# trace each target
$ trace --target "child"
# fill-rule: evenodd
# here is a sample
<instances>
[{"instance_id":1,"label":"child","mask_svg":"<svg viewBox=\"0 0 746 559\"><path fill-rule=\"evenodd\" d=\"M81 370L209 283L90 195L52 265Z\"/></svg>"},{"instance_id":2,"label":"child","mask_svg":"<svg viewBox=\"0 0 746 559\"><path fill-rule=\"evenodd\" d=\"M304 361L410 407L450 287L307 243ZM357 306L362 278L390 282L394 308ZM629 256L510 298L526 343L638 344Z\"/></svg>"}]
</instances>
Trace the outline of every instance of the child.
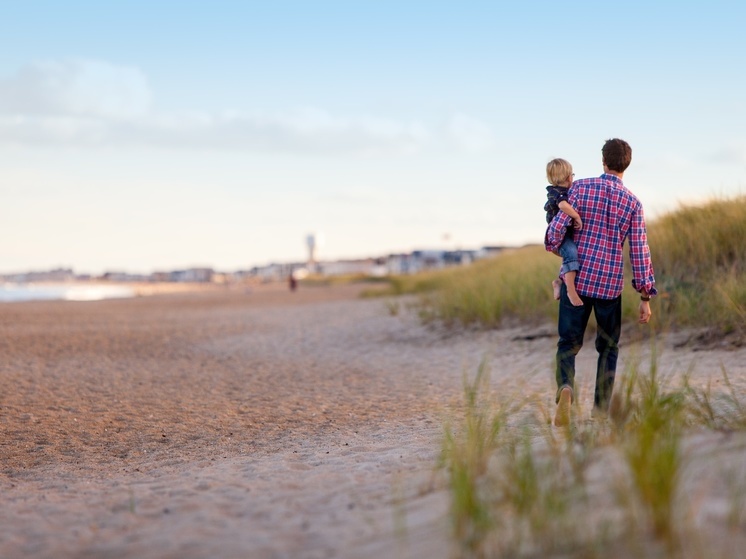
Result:
<instances>
[{"instance_id":1,"label":"child","mask_svg":"<svg viewBox=\"0 0 746 559\"><path fill-rule=\"evenodd\" d=\"M565 238L558 250L558 255L564 259L560 271L560 275L564 274L568 297L573 306L582 306L583 303L575 288L575 281L579 266L577 248L573 239L573 232L582 230L582 221L578 213L568 202L568 190L572 183L574 175L571 164L563 159L553 159L547 164L546 172L550 185L546 187L547 193L547 201L544 207L546 214L546 220L548 225L561 210L573 219L573 226L568 227ZM560 299L561 279L556 279L552 282L555 301Z\"/></svg>"}]
</instances>

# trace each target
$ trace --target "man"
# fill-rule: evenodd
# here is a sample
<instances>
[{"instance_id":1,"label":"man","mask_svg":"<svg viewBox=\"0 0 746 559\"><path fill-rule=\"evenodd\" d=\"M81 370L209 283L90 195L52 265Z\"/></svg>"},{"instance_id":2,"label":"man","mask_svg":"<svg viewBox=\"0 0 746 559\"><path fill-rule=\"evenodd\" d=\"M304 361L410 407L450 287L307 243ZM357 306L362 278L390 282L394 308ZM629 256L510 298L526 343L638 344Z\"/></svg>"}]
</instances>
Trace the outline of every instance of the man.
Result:
<instances>
[{"instance_id":1,"label":"man","mask_svg":"<svg viewBox=\"0 0 746 559\"><path fill-rule=\"evenodd\" d=\"M639 310L639 323L648 323L651 317L650 298L657 294L647 237L642 204L623 184L622 178L631 161L631 147L622 139L610 139L603 145L602 152L604 173L600 177L578 180L572 184L568 201L582 217L584 227L575 233L580 269L576 278L576 289L583 302L583 306L575 306L570 302L565 284L561 286L558 327L559 337L556 356L557 406L554 423L559 426L568 425L574 396L575 358L582 346L585 331L592 309L598 324L595 344L598 356L594 403L594 412L607 413L614 383L618 353L618 345L621 329L621 295L623 288L623 244L628 239L633 276L632 285L641 295ZM545 240L546 250L555 251L559 247L573 218L561 211L549 225Z\"/></svg>"}]
</instances>

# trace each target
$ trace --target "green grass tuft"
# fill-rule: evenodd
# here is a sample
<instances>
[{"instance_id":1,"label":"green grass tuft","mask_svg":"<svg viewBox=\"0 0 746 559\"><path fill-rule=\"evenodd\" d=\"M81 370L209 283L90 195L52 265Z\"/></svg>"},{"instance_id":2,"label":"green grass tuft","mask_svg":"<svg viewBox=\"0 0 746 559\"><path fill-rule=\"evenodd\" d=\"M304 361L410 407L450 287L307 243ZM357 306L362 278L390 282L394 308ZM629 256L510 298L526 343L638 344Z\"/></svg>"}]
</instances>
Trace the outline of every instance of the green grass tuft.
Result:
<instances>
[{"instance_id":1,"label":"green grass tuft","mask_svg":"<svg viewBox=\"0 0 746 559\"><path fill-rule=\"evenodd\" d=\"M678 389L660 378L654 350L649 371L642 374L638 365L631 365L618 381L609 416L588 421L576 418L568 429L555 429L546 423L546 410L528 400L521 402L490 401L485 363L481 365L474 381L464 381L464 412L459 421L447 426L440 467L446 472L451 499L451 517L457 558L500 557L633 557L637 559L660 557L699 557L707 549L707 556L727 557L733 546L700 529L690 521L696 508L690 491L684 491L684 480L696 483L688 469L694 457L683 443L692 429L746 429L743 404L724 372L726 391L714 394L709 386L703 391L692 387L688 376ZM746 481L741 468L722 471L730 499L723 522L732 530L742 530L745 523Z\"/></svg>"}]
</instances>

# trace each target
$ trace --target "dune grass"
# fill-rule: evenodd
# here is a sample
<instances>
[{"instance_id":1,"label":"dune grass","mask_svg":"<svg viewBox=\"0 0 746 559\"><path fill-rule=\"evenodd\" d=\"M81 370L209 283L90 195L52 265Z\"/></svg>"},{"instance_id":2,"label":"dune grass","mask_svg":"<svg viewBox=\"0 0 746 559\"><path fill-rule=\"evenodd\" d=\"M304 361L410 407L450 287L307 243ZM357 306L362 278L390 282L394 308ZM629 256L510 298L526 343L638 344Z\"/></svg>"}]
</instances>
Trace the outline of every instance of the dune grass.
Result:
<instances>
[{"instance_id":1,"label":"dune grass","mask_svg":"<svg viewBox=\"0 0 746 559\"><path fill-rule=\"evenodd\" d=\"M690 497L703 491L689 475L688 489L684 484L692 457L685 444L687 434L708 429L739 428L746 431L744 397L732 392L724 399L712 394L711 388L694 389L685 374L682 386L671 386L667 379L660 379L654 356L649 371L642 372L637 364L625 372L616 389L614 415L592 421L575 418L567 428L555 429L546 422L546 410L528 398L521 402L501 402L490 394L483 363L473 382L464 382L464 406L459 420L447 424L440 465L449 483L454 556L463 558L502 557L633 557L637 559L665 557L731 557L736 543L702 531L691 519L698 504ZM726 480L730 501L722 526L735 531L746 529L746 477L715 462L708 469L723 470L715 476Z\"/></svg>"},{"instance_id":2,"label":"dune grass","mask_svg":"<svg viewBox=\"0 0 746 559\"><path fill-rule=\"evenodd\" d=\"M681 446L685 424L684 415L687 391L681 390L664 392L658 378L656 363L653 359L649 375L639 375L634 367L623 379L621 392L625 394L624 413L617 406L616 415L611 417L623 431L623 453L631 475L632 485L647 515L655 536L673 545L677 537L674 513L683 465ZM637 400L631 399L636 388Z\"/></svg>"},{"instance_id":3,"label":"dune grass","mask_svg":"<svg viewBox=\"0 0 746 559\"><path fill-rule=\"evenodd\" d=\"M680 387L659 376L654 346L649 371L633 364L618 378L608 417L585 422L574 417L568 428L555 429L546 422L551 413L532 401L504 404L480 392L489 388L482 365L474 383L465 382L465 403L461 423L453 422L446 427L441 464L449 483L453 537L457 557L652 557L729 557L740 551L743 541L704 531L693 520L699 499L708 488L698 487L693 463L703 458L687 443L695 433L746 431L746 398L736 389L723 369L717 387L696 387L689 373L683 372ZM683 207L647 225L660 296L653 304L658 328L695 326L746 336L746 197L715 201L699 207ZM552 299L550 283L560 262L537 246L507 251L495 258L466 267L398 280L398 293L420 293L423 318L467 326L498 327L511 320L530 321L556 317L556 302ZM742 469L706 463L726 485L729 502L722 528L738 535L746 531L746 478ZM631 272L627 270L623 314L627 320L635 317L639 299L630 287Z\"/></svg>"},{"instance_id":4,"label":"dune grass","mask_svg":"<svg viewBox=\"0 0 746 559\"><path fill-rule=\"evenodd\" d=\"M458 432L447 426L442 454L443 460L442 467L447 466L449 473L449 483L452 500L451 506L454 533L458 541L461 551L467 555L478 555L484 544L484 540L495 520L491 513L488 500L478 486L479 478L485 474L490 457L496 450L500 433L505 424L508 411L505 407L495 408L485 401L482 397L488 384L488 376L486 366L483 361L472 383L464 376L465 416Z\"/></svg>"},{"instance_id":5,"label":"dune grass","mask_svg":"<svg viewBox=\"0 0 746 559\"><path fill-rule=\"evenodd\" d=\"M723 333L736 332L746 337L746 237L746 195L730 199L715 200L698 207L683 207L648 223L648 237L660 296L653 303L657 327L707 326ZM557 303L552 298L551 282L558 272L560 260L544 250L543 246L530 246L506 251L495 257L469 266L389 278L389 289L374 292L380 295L421 294L423 320L440 320L446 324L495 328L510 320L532 321L556 318ZM625 272L625 290L623 294L623 318L629 321L636 317L639 301L631 286L631 269Z\"/></svg>"},{"instance_id":6,"label":"dune grass","mask_svg":"<svg viewBox=\"0 0 746 559\"><path fill-rule=\"evenodd\" d=\"M517 249L509 249L497 257L476 262L470 265L389 278L389 287L385 290L371 290L366 294L371 296L417 294L422 298L421 314L424 320L439 320L450 325L470 325L477 324L488 327L498 327L508 316L526 319L545 319L556 313L556 303L551 296L551 281L556 275L561 260L546 252L540 245Z\"/></svg>"},{"instance_id":7,"label":"dune grass","mask_svg":"<svg viewBox=\"0 0 746 559\"><path fill-rule=\"evenodd\" d=\"M735 198L714 200L701 206L682 206L677 210L659 218L649 228L649 240L659 285L670 298L664 310L670 311L671 320L681 325L713 325L725 331L742 330L746 324L746 245L743 241L746 236L746 195Z\"/></svg>"}]
</instances>

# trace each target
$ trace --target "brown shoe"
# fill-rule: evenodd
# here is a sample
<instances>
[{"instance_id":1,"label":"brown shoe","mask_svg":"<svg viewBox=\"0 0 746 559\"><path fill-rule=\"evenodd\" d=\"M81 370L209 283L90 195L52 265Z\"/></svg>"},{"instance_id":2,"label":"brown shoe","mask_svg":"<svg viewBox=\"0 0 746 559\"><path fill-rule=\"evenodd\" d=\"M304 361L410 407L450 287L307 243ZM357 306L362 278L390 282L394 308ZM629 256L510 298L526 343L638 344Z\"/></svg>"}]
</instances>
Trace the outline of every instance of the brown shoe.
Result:
<instances>
[{"instance_id":1,"label":"brown shoe","mask_svg":"<svg viewBox=\"0 0 746 559\"><path fill-rule=\"evenodd\" d=\"M558 401L554 422L555 426L560 427L569 425L571 415L572 393L572 389L566 385L560 392L559 403Z\"/></svg>"}]
</instances>

